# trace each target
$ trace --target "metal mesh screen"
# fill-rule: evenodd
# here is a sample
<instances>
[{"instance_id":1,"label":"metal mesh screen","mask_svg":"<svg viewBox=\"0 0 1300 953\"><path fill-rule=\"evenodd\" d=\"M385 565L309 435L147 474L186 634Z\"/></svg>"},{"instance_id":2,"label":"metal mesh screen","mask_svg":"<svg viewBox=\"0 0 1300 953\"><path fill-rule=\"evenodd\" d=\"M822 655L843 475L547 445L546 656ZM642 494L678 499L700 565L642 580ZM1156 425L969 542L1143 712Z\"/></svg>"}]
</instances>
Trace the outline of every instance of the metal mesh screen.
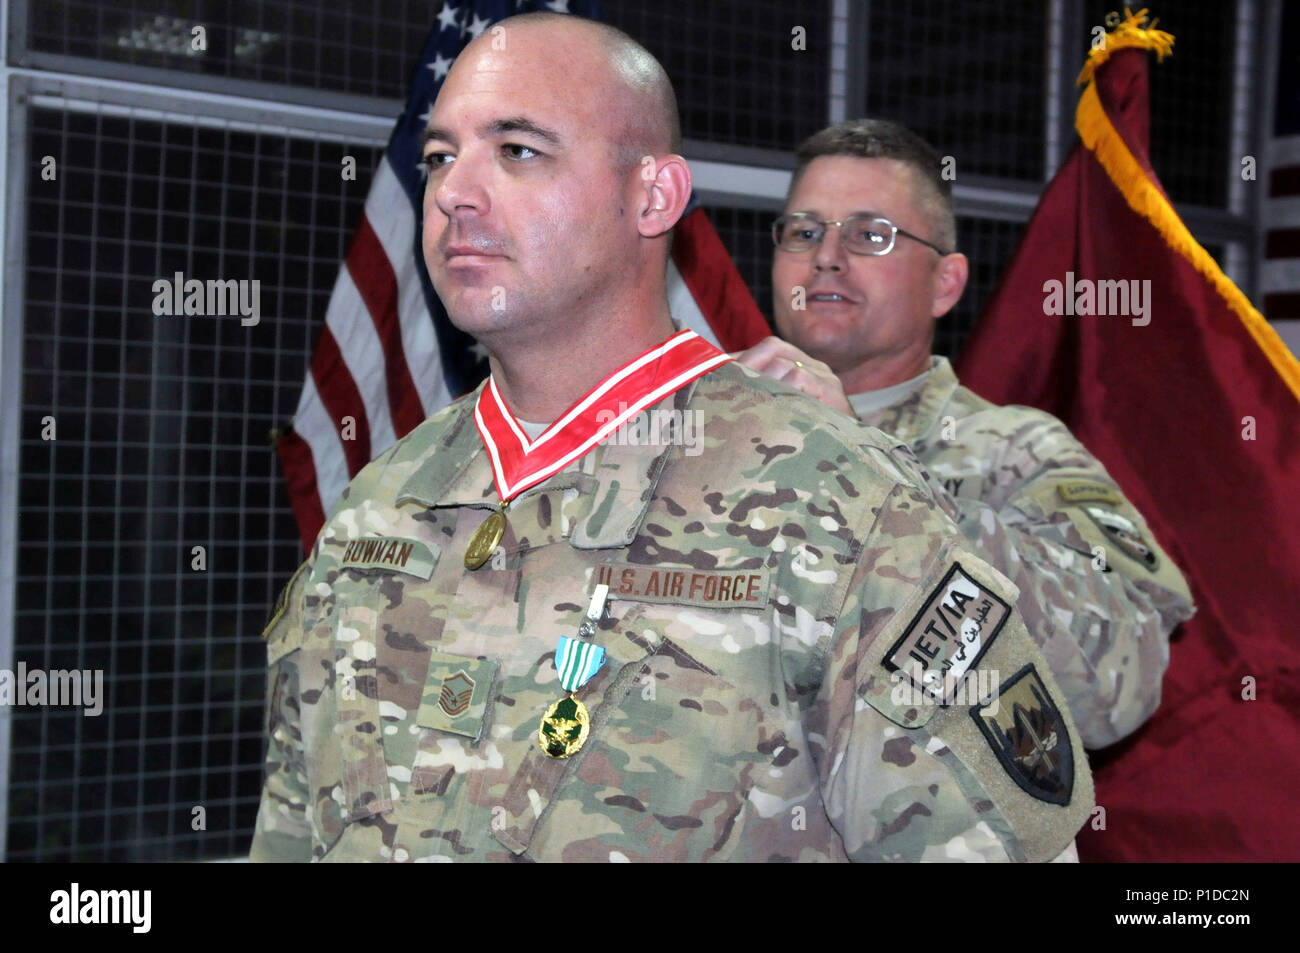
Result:
<instances>
[{"instance_id":1,"label":"metal mesh screen","mask_svg":"<svg viewBox=\"0 0 1300 953\"><path fill-rule=\"evenodd\" d=\"M955 306L936 324L934 352L951 358L955 358L1006 267L1024 231L1025 223L958 217L958 246L969 259L970 272L965 291Z\"/></svg>"},{"instance_id":2,"label":"metal mesh screen","mask_svg":"<svg viewBox=\"0 0 1300 953\"><path fill-rule=\"evenodd\" d=\"M603 7L607 20L632 35L658 58L669 75L678 94L683 136L718 143L792 151L794 144L825 125L829 96L829 2L792 4L778 0L712 0L709 4L692 5L684 16L683 5L662 3L657 0L605 0ZM806 50L791 49L795 27L805 28Z\"/></svg>"},{"instance_id":3,"label":"metal mesh screen","mask_svg":"<svg viewBox=\"0 0 1300 953\"><path fill-rule=\"evenodd\" d=\"M25 325L15 662L50 669L103 669L105 698L98 718L65 707L13 709L8 859L113 860L228 856L246 851L261 784L264 653L259 637L269 605L301 557L297 533L268 435L293 414L318 322L369 184L340 180L340 155L353 154L360 170L372 168L378 153L371 148L109 116L33 109L29 155L29 247ZM155 280L187 278L260 280L260 322L245 328L239 316L155 316ZM56 181L39 176L42 156L58 160ZM45 417L55 419L55 440L41 437ZM194 546L204 546L205 569L195 569ZM205 830L194 830L195 806L204 808Z\"/></svg>"},{"instance_id":4,"label":"metal mesh screen","mask_svg":"<svg viewBox=\"0 0 1300 953\"><path fill-rule=\"evenodd\" d=\"M267 0L227 3L216 0L131 0L115 6L94 0L41 0L29 13L28 44L35 50L184 71L393 98L405 98L409 70L442 3L376 0L361 4L341 4L320 0ZM648 0L608 0L602 5L607 21L634 35L662 61L682 99L682 122L685 136L712 141L783 149L819 128L827 111L829 59L829 1L793 6L780 0L721 0L689 10ZM806 30L806 50L792 50L793 28ZM194 50L194 27L204 27L206 50Z\"/></svg>"},{"instance_id":5,"label":"metal mesh screen","mask_svg":"<svg viewBox=\"0 0 1300 953\"><path fill-rule=\"evenodd\" d=\"M777 213L750 209L710 206L707 212L727 250L769 325L773 327L771 273L773 251L770 226Z\"/></svg>"},{"instance_id":6,"label":"metal mesh screen","mask_svg":"<svg viewBox=\"0 0 1300 953\"><path fill-rule=\"evenodd\" d=\"M907 4L873 3L869 5L866 62L857 68L866 70L866 115L901 122L929 141L941 154L954 156L958 175L973 174L1037 181L1042 175L1044 139L1044 69L1045 25L1034 8L1010 14L1006 5L995 0L968 0L959 4L940 0L911 0Z\"/></svg>"},{"instance_id":7,"label":"metal mesh screen","mask_svg":"<svg viewBox=\"0 0 1300 953\"><path fill-rule=\"evenodd\" d=\"M183 71L361 94L405 99L409 71L442 4L404 0L369 0L364 4L332 3L325 0L242 0L132 0L111 4L96 0L41 0L29 8L28 44L35 50ZM194 28L202 26L205 49L196 51Z\"/></svg>"}]
</instances>

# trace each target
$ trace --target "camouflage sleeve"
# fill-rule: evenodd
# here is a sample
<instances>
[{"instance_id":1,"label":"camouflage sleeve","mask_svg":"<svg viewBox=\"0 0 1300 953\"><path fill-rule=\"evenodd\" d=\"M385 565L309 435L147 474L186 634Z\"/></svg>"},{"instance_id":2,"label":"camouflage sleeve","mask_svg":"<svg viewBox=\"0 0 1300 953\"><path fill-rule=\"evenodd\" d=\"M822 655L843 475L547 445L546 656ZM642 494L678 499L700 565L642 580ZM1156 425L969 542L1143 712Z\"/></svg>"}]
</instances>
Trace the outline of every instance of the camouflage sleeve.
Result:
<instances>
[{"instance_id":1,"label":"camouflage sleeve","mask_svg":"<svg viewBox=\"0 0 1300 953\"><path fill-rule=\"evenodd\" d=\"M268 740L265 780L249 859L253 862L307 861L311 859L311 829L307 814L308 793L299 726L299 707L297 653L302 641L301 607L308 563L303 563L280 595L263 635L268 650L268 679L265 727Z\"/></svg>"},{"instance_id":2,"label":"camouflage sleeve","mask_svg":"<svg viewBox=\"0 0 1300 953\"><path fill-rule=\"evenodd\" d=\"M1100 748L1120 740L1138 728L1160 704L1162 678L1169 660L1169 636L1174 627L1194 613L1190 592L1176 565L1160 548L1143 519L1098 462L1069 435L1049 433L1035 440L1029 458L1068 460L1070 465L1039 468L1017 486L996 510L976 499L957 499L960 528L981 555L1011 578L1023 592L1019 607L1032 636L1061 685L1087 748Z\"/></svg>"},{"instance_id":3,"label":"camouflage sleeve","mask_svg":"<svg viewBox=\"0 0 1300 953\"><path fill-rule=\"evenodd\" d=\"M1086 759L1061 692L1015 610L1016 589L1006 578L969 552L950 520L926 491L899 483L878 511L848 589L808 722L812 739L825 742L817 763L827 810L851 859L861 861L1049 861L1067 851L1093 806L1093 787Z\"/></svg>"}]
</instances>

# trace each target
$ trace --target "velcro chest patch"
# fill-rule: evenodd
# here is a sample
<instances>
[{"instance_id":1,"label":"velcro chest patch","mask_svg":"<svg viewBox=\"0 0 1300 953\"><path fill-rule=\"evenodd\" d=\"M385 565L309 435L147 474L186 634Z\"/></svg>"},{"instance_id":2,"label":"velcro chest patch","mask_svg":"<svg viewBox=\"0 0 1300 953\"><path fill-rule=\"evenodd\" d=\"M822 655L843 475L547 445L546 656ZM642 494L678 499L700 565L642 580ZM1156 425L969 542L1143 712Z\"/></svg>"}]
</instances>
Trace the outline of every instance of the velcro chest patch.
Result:
<instances>
[{"instance_id":1,"label":"velcro chest patch","mask_svg":"<svg viewBox=\"0 0 1300 953\"><path fill-rule=\"evenodd\" d=\"M495 660L488 658L480 659L436 652L432 653L417 720L417 725L466 736L476 741L480 737L496 667Z\"/></svg>"},{"instance_id":2,"label":"velcro chest patch","mask_svg":"<svg viewBox=\"0 0 1300 953\"><path fill-rule=\"evenodd\" d=\"M347 544L339 561L339 568L364 570L373 569L389 570L412 575L424 580L431 578L436 561L434 549L427 543L415 539L385 536L364 538L351 541Z\"/></svg>"},{"instance_id":3,"label":"velcro chest patch","mask_svg":"<svg viewBox=\"0 0 1300 953\"><path fill-rule=\"evenodd\" d=\"M1008 603L964 569L959 562L954 562L942 579L928 595L921 608L900 637L890 648L883 660L884 667L892 672L901 672L937 703L944 704L955 694L956 686L988 649L1012 612Z\"/></svg>"}]
</instances>

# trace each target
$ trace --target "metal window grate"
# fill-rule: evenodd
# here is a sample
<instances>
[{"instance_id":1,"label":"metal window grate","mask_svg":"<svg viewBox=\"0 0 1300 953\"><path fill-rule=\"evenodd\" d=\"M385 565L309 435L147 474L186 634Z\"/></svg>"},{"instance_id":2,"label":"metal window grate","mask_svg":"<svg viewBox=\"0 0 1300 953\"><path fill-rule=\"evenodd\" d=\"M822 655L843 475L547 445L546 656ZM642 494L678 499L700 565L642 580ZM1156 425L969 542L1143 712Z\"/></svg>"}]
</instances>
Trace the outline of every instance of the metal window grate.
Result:
<instances>
[{"instance_id":1,"label":"metal window grate","mask_svg":"<svg viewBox=\"0 0 1300 953\"><path fill-rule=\"evenodd\" d=\"M960 4L941 0L912 0L905 4L871 2L868 17L868 52L865 63L867 116L901 122L929 141L941 154L954 156L958 175L974 174L1024 180L1042 179L1044 137L1044 25L1038 5L1012 9L996 0L966 0Z\"/></svg>"},{"instance_id":2,"label":"metal window grate","mask_svg":"<svg viewBox=\"0 0 1300 953\"><path fill-rule=\"evenodd\" d=\"M796 143L825 125L829 99L829 2L791 4L780 0L713 0L707 5L692 6L691 14L683 17L681 5L663 3L658 0L606 0L602 5L607 21L631 34L662 62L678 95L684 137L712 142L790 151ZM806 50L792 49L795 27L805 28Z\"/></svg>"},{"instance_id":3,"label":"metal window grate","mask_svg":"<svg viewBox=\"0 0 1300 953\"><path fill-rule=\"evenodd\" d=\"M8 859L115 860L230 856L246 850L262 781L264 658L259 636L269 606L302 554L268 433L291 418L331 284L361 210L378 150L303 139L39 108L30 112L27 294L23 390L15 657L35 669L104 669L104 712L92 718L70 708L13 708ZM243 328L239 316L155 316L153 282L180 272L188 278L260 280L261 323ZM356 156L359 181L342 181L340 156ZM57 160L57 180L41 180L41 157ZM205 546L207 571L193 571L191 548ZM56 440L41 440L42 417L56 419ZM206 831L190 827L195 805L206 810Z\"/></svg>"},{"instance_id":4,"label":"metal window grate","mask_svg":"<svg viewBox=\"0 0 1300 953\"><path fill-rule=\"evenodd\" d=\"M709 206L707 212L718 234L769 325L773 326L771 271L773 251L770 228L771 222L776 216L776 212L731 207Z\"/></svg>"},{"instance_id":5,"label":"metal window grate","mask_svg":"<svg viewBox=\"0 0 1300 953\"><path fill-rule=\"evenodd\" d=\"M369 0L365 3L341 4L318 0L268 0L229 2L222 0L130 0L112 5L98 0L41 0L29 9L28 45L34 50L189 72L367 95L404 99L410 71L441 3L400 0ZM207 50L194 50L194 27L203 26Z\"/></svg>"},{"instance_id":6,"label":"metal window grate","mask_svg":"<svg viewBox=\"0 0 1300 953\"><path fill-rule=\"evenodd\" d=\"M1002 274L1023 234L1025 224L1011 221L958 217L958 247L969 259L970 273L964 293L952 310L938 321L935 332L934 352L955 359Z\"/></svg>"}]
</instances>

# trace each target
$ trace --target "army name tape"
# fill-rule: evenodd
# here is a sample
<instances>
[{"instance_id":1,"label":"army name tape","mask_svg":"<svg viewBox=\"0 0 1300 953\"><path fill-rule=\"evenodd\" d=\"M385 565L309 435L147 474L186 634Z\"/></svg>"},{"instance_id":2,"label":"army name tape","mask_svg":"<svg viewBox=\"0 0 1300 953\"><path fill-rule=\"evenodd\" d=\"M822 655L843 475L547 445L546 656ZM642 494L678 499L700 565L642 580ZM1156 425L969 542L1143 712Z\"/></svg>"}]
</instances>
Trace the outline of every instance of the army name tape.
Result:
<instances>
[{"instance_id":1,"label":"army name tape","mask_svg":"<svg viewBox=\"0 0 1300 953\"><path fill-rule=\"evenodd\" d=\"M705 608L764 608L768 603L769 571L765 569L717 570L658 567L615 562L602 564L598 569L595 583L609 585L609 598L663 604L687 605Z\"/></svg>"}]
</instances>

